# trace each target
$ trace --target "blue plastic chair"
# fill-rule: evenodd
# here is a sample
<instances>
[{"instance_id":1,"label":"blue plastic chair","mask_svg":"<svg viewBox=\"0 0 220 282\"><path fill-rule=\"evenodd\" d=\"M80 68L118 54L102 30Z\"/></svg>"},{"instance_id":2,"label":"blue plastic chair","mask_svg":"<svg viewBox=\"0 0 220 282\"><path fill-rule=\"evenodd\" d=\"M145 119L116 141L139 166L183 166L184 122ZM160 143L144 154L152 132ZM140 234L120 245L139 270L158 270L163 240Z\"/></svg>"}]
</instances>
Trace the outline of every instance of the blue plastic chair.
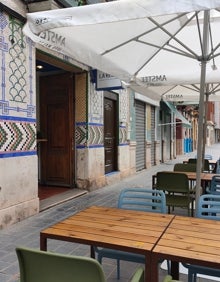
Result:
<instances>
[{"instance_id":1,"label":"blue plastic chair","mask_svg":"<svg viewBox=\"0 0 220 282\"><path fill-rule=\"evenodd\" d=\"M122 190L119 196L118 204L118 208L126 209L131 210L136 210L150 212L166 213L166 203L165 196L164 192L157 190L146 189L140 188L127 188L123 190Z\"/></svg>"},{"instance_id":2,"label":"blue plastic chair","mask_svg":"<svg viewBox=\"0 0 220 282\"><path fill-rule=\"evenodd\" d=\"M211 160L213 159L212 155L208 154L205 154L204 159ZM195 158L197 158L197 155L195 155Z\"/></svg>"},{"instance_id":3,"label":"blue plastic chair","mask_svg":"<svg viewBox=\"0 0 220 282\"><path fill-rule=\"evenodd\" d=\"M141 188L127 188L122 190L119 197L118 204L118 208L133 210L143 211L147 212L166 213L166 202L165 195L163 191L154 190ZM139 263L145 263L145 256L141 255L113 249L105 248L94 247L94 250L97 254L97 259L101 264L103 258L117 259L117 279L120 279L120 260L129 261ZM168 270L169 268L169 262L168 264Z\"/></svg>"},{"instance_id":4,"label":"blue plastic chair","mask_svg":"<svg viewBox=\"0 0 220 282\"><path fill-rule=\"evenodd\" d=\"M215 167L213 171L213 173L220 174L220 159L218 160L217 161Z\"/></svg>"},{"instance_id":5,"label":"blue plastic chair","mask_svg":"<svg viewBox=\"0 0 220 282\"><path fill-rule=\"evenodd\" d=\"M197 217L202 218L218 220L220 220L220 195L205 194L205 195L200 196L199 200L197 213ZM197 276L197 274L201 274L206 275L220 277L220 269L217 269L206 267L195 265L187 264L183 263L183 264L187 269L188 267L188 282L196 282Z\"/></svg>"},{"instance_id":6,"label":"blue plastic chair","mask_svg":"<svg viewBox=\"0 0 220 282\"><path fill-rule=\"evenodd\" d=\"M214 177L213 175L211 182L210 187L208 187L206 188L206 192L209 194L220 195L220 175L218 176L219 175L215 175Z\"/></svg>"}]
</instances>

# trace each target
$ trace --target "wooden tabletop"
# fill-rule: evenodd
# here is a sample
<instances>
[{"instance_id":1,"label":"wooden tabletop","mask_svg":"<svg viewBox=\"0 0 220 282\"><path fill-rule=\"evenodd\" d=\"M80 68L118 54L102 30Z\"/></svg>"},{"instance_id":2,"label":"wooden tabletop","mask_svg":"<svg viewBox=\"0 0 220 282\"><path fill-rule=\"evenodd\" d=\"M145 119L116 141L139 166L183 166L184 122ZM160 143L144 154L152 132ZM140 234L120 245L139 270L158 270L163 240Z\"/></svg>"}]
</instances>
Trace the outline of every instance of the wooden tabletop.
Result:
<instances>
[{"instance_id":1,"label":"wooden tabletop","mask_svg":"<svg viewBox=\"0 0 220 282\"><path fill-rule=\"evenodd\" d=\"M146 256L146 265L145 269L146 275L146 281L150 281L150 271L149 262L152 250L155 245L174 217L174 215L163 214L135 211L114 208L93 206L82 211L46 229L40 232L40 236L41 250L47 250L47 239L54 239L67 241L116 249L142 254Z\"/></svg>"},{"instance_id":2,"label":"wooden tabletop","mask_svg":"<svg viewBox=\"0 0 220 282\"><path fill-rule=\"evenodd\" d=\"M182 262L206 266L220 268L220 242L219 238L220 230L220 221L179 216L175 216L171 223L161 238L158 242L153 250L152 255L152 282L158 281L157 260L162 258L165 259L169 259L175 262ZM173 278L178 279L178 269L173 268ZM172 265L178 267L178 263Z\"/></svg>"},{"instance_id":3,"label":"wooden tabletop","mask_svg":"<svg viewBox=\"0 0 220 282\"><path fill-rule=\"evenodd\" d=\"M204 181L211 181L213 176L217 175L216 174L203 172L202 174L201 172L201 180ZM196 172L183 172L186 173L189 179L192 180L196 180Z\"/></svg>"}]
</instances>

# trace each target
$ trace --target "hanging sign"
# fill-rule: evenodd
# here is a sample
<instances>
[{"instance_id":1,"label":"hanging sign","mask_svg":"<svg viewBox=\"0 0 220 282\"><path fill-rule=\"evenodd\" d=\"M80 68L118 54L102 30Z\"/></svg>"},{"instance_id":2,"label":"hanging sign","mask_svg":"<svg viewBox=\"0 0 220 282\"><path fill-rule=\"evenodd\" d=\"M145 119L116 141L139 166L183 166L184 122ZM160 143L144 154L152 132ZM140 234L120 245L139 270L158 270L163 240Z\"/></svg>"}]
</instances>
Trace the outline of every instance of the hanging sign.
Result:
<instances>
[{"instance_id":1,"label":"hanging sign","mask_svg":"<svg viewBox=\"0 0 220 282\"><path fill-rule=\"evenodd\" d=\"M119 79L109 74L102 72L98 70L93 71L93 73L96 78L95 82L96 84L96 90L112 90L123 89L121 82Z\"/></svg>"}]
</instances>

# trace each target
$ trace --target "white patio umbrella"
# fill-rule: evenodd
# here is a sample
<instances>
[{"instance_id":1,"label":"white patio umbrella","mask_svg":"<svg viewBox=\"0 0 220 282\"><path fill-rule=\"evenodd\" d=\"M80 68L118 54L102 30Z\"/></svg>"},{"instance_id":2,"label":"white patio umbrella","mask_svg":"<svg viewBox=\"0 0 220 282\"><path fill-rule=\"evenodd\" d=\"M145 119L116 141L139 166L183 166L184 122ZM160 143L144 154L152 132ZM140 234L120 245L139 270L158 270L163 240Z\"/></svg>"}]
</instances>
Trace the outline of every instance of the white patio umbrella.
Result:
<instances>
[{"instance_id":1,"label":"white patio umbrella","mask_svg":"<svg viewBox=\"0 0 220 282\"><path fill-rule=\"evenodd\" d=\"M199 104L200 96L200 85L198 84L193 84L191 85L181 85L167 86L149 87L148 90L150 90L155 91L162 101L167 102L171 102L175 104L176 105L185 105L189 104L194 105ZM204 157L205 153L206 137L207 119L208 107L208 102L220 102L220 83L206 83L204 89L204 95L205 107L204 114L203 139L203 143L202 154ZM143 91L143 87L141 90Z\"/></svg>"},{"instance_id":2,"label":"white patio umbrella","mask_svg":"<svg viewBox=\"0 0 220 282\"><path fill-rule=\"evenodd\" d=\"M161 100L169 102L173 102L177 104L197 104L199 103L200 93L200 85L198 84L184 85L169 85L154 87L155 86L149 87L142 87L136 84L137 85L132 86L133 90L147 96L149 91L151 96L155 98L154 99L159 101ZM220 83L210 83L205 85L204 98L204 100L207 100L211 102L219 102L220 100Z\"/></svg>"},{"instance_id":3,"label":"white patio umbrella","mask_svg":"<svg viewBox=\"0 0 220 282\"><path fill-rule=\"evenodd\" d=\"M157 85L200 84L199 119L199 133L198 140L202 140L203 130L204 97L205 83L215 83L219 81L220 75L219 49L220 38L219 34L220 26L219 16L220 0L127 0L121 0L112 2L27 14L27 23L24 28L24 33L37 43L68 56L87 65L113 75L130 84L136 84L142 87ZM196 201L200 195L200 189L202 154L202 142L198 142L197 182Z\"/></svg>"}]
</instances>

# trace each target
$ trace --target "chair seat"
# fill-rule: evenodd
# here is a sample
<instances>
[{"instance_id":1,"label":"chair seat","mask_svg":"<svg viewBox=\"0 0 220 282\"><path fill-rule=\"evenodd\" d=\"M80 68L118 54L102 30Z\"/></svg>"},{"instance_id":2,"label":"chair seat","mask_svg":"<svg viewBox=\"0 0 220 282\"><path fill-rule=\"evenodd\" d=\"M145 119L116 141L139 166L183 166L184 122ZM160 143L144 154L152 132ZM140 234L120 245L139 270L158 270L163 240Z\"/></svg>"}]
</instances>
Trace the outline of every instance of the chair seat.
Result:
<instances>
[{"instance_id":1,"label":"chair seat","mask_svg":"<svg viewBox=\"0 0 220 282\"><path fill-rule=\"evenodd\" d=\"M103 248L98 248L98 261L100 257L105 257L113 259L117 258L117 259L121 260L134 262L141 263L145 263L145 257L146 256L133 253L122 251L117 250L113 249Z\"/></svg>"},{"instance_id":2,"label":"chair seat","mask_svg":"<svg viewBox=\"0 0 220 282\"><path fill-rule=\"evenodd\" d=\"M176 196L170 195L166 195L166 205L168 206L172 206L185 207L187 206L195 200L192 198L187 198L184 196L178 195L180 196L174 195Z\"/></svg>"},{"instance_id":3,"label":"chair seat","mask_svg":"<svg viewBox=\"0 0 220 282\"><path fill-rule=\"evenodd\" d=\"M211 276L218 277L220 277L220 270L218 269L211 268L202 266L195 265L191 265L183 263L182 263L184 267L189 268L190 275L199 273L199 274Z\"/></svg>"}]
</instances>

